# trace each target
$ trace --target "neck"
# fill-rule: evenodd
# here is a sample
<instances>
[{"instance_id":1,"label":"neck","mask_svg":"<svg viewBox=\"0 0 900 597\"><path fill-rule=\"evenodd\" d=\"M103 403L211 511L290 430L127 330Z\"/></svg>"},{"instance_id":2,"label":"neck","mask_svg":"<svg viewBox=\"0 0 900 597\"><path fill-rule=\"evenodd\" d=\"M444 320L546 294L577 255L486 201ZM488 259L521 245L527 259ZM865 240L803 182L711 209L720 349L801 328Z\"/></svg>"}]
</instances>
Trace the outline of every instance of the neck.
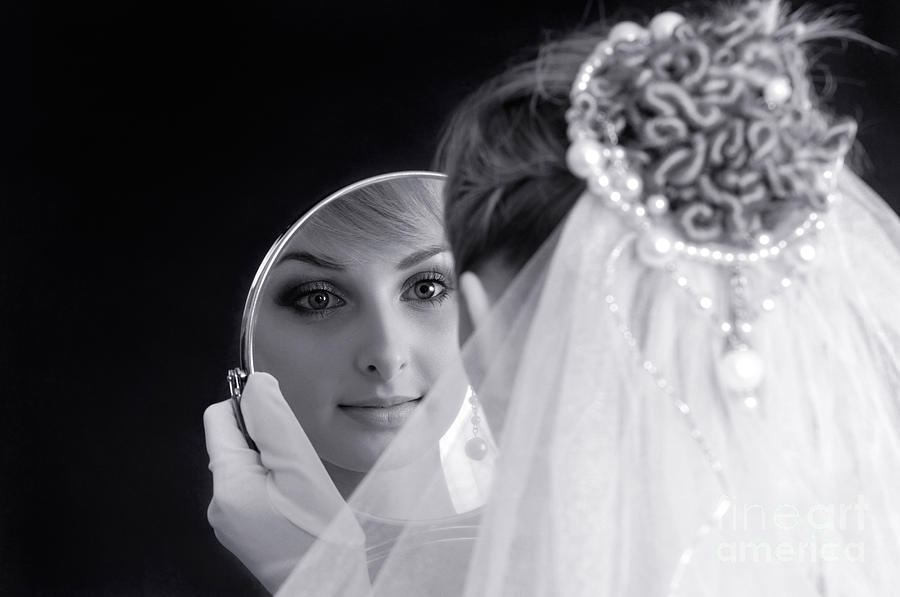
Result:
<instances>
[{"instance_id":1,"label":"neck","mask_svg":"<svg viewBox=\"0 0 900 597\"><path fill-rule=\"evenodd\" d=\"M380 470L369 482L366 492L371 499L364 506L368 514L389 518L405 519L414 511L417 516L443 517L453 513L450 497L445 485L440 482L437 487L430 484L422 486L421 480L431 480L441 465L438 450L428 451L426 456L397 469ZM325 468L343 499L347 501L367 474L342 468L323 460ZM422 496L426 491L431 499L425 501L426 506L423 510Z\"/></svg>"},{"instance_id":2,"label":"neck","mask_svg":"<svg viewBox=\"0 0 900 597\"><path fill-rule=\"evenodd\" d=\"M323 464L328 474L344 500L347 501L367 473L354 471L342 468L323 460Z\"/></svg>"}]
</instances>

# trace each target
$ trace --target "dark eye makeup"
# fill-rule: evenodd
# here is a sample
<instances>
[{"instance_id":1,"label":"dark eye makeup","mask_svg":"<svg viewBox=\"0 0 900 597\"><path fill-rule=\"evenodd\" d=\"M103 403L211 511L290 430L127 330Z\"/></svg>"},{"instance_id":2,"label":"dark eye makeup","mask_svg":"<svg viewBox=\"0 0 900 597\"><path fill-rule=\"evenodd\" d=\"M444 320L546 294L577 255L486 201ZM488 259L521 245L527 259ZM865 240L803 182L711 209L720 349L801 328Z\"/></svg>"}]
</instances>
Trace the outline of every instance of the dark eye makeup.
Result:
<instances>
[{"instance_id":1,"label":"dark eye makeup","mask_svg":"<svg viewBox=\"0 0 900 597\"><path fill-rule=\"evenodd\" d=\"M302 316L326 317L331 314L337 309L345 305L346 301L332 283L320 280L289 286L276 296L276 303L282 306L291 308Z\"/></svg>"},{"instance_id":2,"label":"dark eye makeup","mask_svg":"<svg viewBox=\"0 0 900 597\"><path fill-rule=\"evenodd\" d=\"M302 317L311 317L328 318L348 303L342 292L334 283L324 280L318 280L289 285L276 295L275 301L278 305L290 308ZM400 300L418 308L429 307L437 307L450 298L455 290L452 280L452 274L436 268L413 275L404 282L400 294Z\"/></svg>"},{"instance_id":3,"label":"dark eye makeup","mask_svg":"<svg viewBox=\"0 0 900 597\"><path fill-rule=\"evenodd\" d=\"M425 306L436 307L451 297L455 288L452 283L452 276L435 268L428 271L417 273L404 283L401 300L406 301L414 301Z\"/></svg>"}]
</instances>

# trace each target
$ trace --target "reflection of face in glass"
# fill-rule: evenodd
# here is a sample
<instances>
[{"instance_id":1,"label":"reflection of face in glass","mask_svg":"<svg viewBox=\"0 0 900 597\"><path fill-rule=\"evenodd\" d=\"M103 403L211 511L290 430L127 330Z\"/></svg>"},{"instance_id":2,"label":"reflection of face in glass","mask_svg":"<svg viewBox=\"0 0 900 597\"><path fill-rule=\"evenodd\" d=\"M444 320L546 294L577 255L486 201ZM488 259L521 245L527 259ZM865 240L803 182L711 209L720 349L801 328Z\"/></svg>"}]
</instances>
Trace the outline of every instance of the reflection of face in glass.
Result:
<instances>
[{"instance_id":1,"label":"reflection of face in glass","mask_svg":"<svg viewBox=\"0 0 900 597\"><path fill-rule=\"evenodd\" d=\"M345 469L366 472L417 407L440 374L458 357L456 296L452 258L445 244L440 216L440 183L436 180L403 179L384 183L341 198L319 210L290 241L266 281L254 334L256 367L277 377L284 395L322 460Z\"/></svg>"}]
</instances>

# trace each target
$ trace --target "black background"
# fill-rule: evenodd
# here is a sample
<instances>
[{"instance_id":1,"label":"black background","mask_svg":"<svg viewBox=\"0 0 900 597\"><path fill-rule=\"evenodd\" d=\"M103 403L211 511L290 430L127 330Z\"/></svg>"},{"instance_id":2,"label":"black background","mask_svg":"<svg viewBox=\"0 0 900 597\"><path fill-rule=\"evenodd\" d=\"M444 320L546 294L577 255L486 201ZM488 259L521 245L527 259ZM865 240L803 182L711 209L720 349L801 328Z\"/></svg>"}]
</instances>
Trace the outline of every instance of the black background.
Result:
<instances>
[{"instance_id":1,"label":"black background","mask_svg":"<svg viewBox=\"0 0 900 597\"><path fill-rule=\"evenodd\" d=\"M0 274L2 383L1 387L0 595L260 595L262 589L215 540L204 516L211 490L201 419L205 405L225 398L224 371L237 361L237 332L243 300L258 263L277 234L320 197L355 179L392 170L428 168L444 115L484 78L499 71L514 52L599 14L652 15L662 2L606 3L570 0L463 2L248 2L244 4L168 2L66 3L4 2L0 10L0 149ZM900 59L857 46L827 59L839 87L834 100L840 111L858 117L869 167L862 175L888 199L900 193ZM889 46L900 49L900 10L895 2L855 2L862 32Z\"/></svg>"}]
</instances>

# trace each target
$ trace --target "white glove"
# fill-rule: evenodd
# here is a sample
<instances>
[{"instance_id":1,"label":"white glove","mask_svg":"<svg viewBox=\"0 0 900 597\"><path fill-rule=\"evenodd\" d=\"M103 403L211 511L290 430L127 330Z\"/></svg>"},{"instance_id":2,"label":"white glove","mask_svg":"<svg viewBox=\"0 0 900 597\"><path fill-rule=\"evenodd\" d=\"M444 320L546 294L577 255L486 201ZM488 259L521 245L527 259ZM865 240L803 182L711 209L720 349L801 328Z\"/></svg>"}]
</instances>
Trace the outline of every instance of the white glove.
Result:
<instances>
[{"instance_id":1,"label":"white glove","mask_svg":"<svg viewBox=\"0 0 900 597\"><path fill-rule=\"evenodd\" d=\"M208 511L208 518L218 540L242 562L271 593L277 590L312 544L326 533L329 543L339 543L362 553L364 549L364 535L330 478L303 430L282 395L275 377L265 373L253 373L247 380L241 399L241 410L249 433L259 448L259 453L249 448L237 424L230 400L211 405L204 413L204 424L213 482L213 496Z\"/></svg>"}]
</instances>

